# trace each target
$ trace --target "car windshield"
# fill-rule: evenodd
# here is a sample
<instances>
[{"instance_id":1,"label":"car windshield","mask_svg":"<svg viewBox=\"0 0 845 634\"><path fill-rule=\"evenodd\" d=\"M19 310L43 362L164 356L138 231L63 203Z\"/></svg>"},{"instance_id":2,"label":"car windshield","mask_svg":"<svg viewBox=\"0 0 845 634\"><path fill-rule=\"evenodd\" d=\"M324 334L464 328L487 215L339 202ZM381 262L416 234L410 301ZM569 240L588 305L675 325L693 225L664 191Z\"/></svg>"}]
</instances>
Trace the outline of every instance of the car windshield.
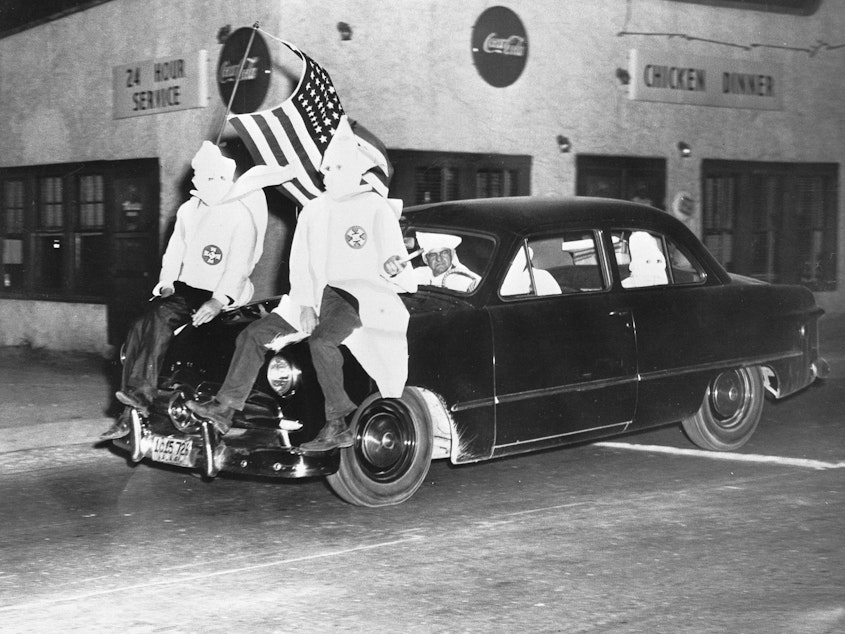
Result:
<instances>
[{"instance_id":1,"label":"car windshield","mask_svg":"<svg viewBox=\"0 0 845 634\"><path fill-rule=\"evenodd\" d=\"M473 293L481 284L490 265L495 244L492 238L454 230L417 227L409 226L404 229L405 245L409 253L417 282L420 287L440 289L461 294Z\"/></svg>"}]
</instances>

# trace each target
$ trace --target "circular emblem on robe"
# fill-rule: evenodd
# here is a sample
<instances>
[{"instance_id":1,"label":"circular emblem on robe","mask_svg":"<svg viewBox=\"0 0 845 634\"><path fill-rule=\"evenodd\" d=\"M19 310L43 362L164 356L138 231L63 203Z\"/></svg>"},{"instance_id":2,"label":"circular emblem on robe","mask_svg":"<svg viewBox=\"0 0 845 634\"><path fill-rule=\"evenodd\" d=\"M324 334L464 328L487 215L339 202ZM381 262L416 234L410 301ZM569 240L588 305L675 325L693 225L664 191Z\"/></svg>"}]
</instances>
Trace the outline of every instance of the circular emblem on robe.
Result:
<instances>
[{"instance_id":1,"label":"circular emblem on robe","mask_svg":"<svg viewBox=\"0 0 845 634\"><path fill-rule=\"evenodd\" d=\"M359 249L365 246L367 239L367 235L364 229L359 226L353 226L346 230L345 237L346 241L349 246L354 249Z\"/></svg>"},{"instance_id":2,"label":"circular emblem on robe","mask_svg":"<svg viewBox=\"0 0 845 634\"><path fill-rule=\"evenodd\" d=\"M213 266L221 262L223 257L222 250L215 245L208 245L203 248L201 256L205 263Z\"/></svg>"}]
</instances>

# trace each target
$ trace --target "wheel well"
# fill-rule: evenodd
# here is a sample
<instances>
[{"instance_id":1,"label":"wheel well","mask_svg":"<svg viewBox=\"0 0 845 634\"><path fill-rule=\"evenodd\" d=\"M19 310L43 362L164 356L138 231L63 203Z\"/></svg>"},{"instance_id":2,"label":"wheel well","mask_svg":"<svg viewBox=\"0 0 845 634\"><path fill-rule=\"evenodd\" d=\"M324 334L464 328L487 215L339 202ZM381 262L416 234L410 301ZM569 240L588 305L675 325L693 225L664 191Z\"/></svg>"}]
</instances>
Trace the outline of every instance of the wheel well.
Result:
<instances>
[{"instance_id":1,"label":"wheel well","mask_svg":"<svg viewBox=\"0 0 845 634\"><path fill-rule=\"evenodd\" d=\"M451 458L452 462L457 464L458 457L460 453L460 444L455 424L446 404L441 396L425 388L415 387L422 397L432 424L434 438L433 443L432 459Z\"/></svg>"}]
</instances>

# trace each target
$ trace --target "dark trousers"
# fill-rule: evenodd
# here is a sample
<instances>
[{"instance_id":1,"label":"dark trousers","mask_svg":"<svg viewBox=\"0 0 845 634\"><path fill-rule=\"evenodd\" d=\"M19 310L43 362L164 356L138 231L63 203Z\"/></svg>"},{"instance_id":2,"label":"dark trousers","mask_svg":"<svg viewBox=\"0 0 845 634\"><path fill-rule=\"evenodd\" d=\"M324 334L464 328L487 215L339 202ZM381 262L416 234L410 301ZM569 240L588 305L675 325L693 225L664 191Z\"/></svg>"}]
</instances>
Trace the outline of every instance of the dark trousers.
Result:
<instances>
[{"instance_id":1,"label":"dark trousers","mask_svg":"<svg viewBox=\"0 0 845 634\"><path fill-rule=\"evenodd\" d=\"M271 313L251 323L240 333L236 341L236 347L225 379L216 397L219 402L236 410L243 410L256 378L264 362L268 346L276 336L293 333L295 329L276 313Z\"/></svg>"},{"instance_id":2,"label":"dark trousers","mask_svg":"<svg viewBox=\"0 0 845 634\"><path fill-rule=\"evenodd\" d=\"M177 281L174 286L175 292L167 298L157 297L150 302L144 312L133 324L128 334L125 344L125 358L122 377L122 391L127 392L139 392L151 397L157 388L162 363L176 329L190 322L192 313L212 297L212 292L194 288Z\"/></svg>"},{"instance_id":3,"label":"dark trousers","mask_svg":"<svg viewBox=\"0 0 845 634\"><path fill-rule=\"evenodd\" d=\"M339 346L354 330L362 326L358 311L358 307L356 299L344 291L327 286L324 290L322 298L318 324L310 336L309 343L312 359L325 400L326 421L345 416L355 410L356 406L345 392L343 380L343 358Z\"/></svg>"}]
</instances>

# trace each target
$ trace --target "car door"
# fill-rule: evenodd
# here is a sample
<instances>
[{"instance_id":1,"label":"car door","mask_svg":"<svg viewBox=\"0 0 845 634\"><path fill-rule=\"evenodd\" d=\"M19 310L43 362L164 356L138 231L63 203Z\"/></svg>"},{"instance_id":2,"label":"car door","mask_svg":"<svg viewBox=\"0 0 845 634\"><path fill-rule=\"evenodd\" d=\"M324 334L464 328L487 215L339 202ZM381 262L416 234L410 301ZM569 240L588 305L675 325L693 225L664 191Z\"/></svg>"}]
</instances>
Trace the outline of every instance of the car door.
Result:
<instances>
[{"instance_id":1,"label":"car door","mask_svg":"<svg viewBox=\"0 0 845 634\"><path fill-rule=\"evenodd\" d=\"M773 286L758 284L723 284L709 279L704 262L696 257L694 246L666 231L629 226L623 229L614 227L610 232L622 295L635 324L639 378L638 400L634 426L641 427L680 420L699 408L708 382L719 369L764 363L780 356L792 347L792 354L800 354L800 338L794 321L783 315L796 314L787 308Z\"/></svg>"},{"instance_id":2,"label":"car door","mask_svg":"<svg viewBox=\"0 0 845 634\"><path fill-rule=\"evenodd\" d=\"M505 455L622 432L632 421L637 395L635 344L629 311L610 290L610 277L606 258L597 246L601 244L599 231L569 231L525 240L514 252L511 263L503 275L498 300L488 307L494 339L495 363L496 440L494 455Z\"/></svg>"}]
</instances>

